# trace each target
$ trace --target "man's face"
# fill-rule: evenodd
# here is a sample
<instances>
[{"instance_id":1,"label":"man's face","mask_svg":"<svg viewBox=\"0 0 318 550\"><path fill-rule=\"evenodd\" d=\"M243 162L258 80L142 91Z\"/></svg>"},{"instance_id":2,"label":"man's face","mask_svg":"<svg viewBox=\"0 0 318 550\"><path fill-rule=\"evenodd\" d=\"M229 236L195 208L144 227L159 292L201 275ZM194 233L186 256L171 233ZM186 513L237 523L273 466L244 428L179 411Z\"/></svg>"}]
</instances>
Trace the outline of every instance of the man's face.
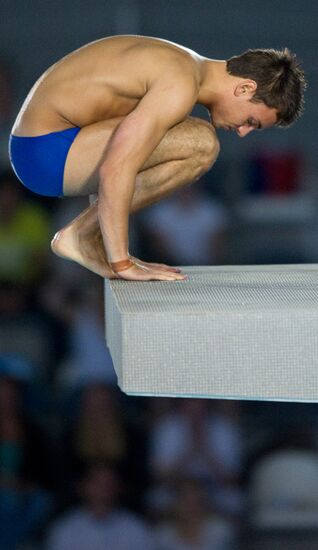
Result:
<instances>
[{"instance_id":1,"label":"man's face","mask_svg":"<svg viewBox=\"0 0 318 550\"><path fill-rule=\"evenodd\" d=\"M98 466L92 467L90 471L80 485L81 493L87 506L94 509L107 509L115 504L116 495L118 490L118 482L116 476L112 471L112 470L105 466Z\"/></svg>"},{"instance_id":2,"label":"man's face","mask_svg":"<svg viewBox=\"0 0 318 550\"><path fill-rule=\"evenodd\" d=\"M253 130L259 130L271 127L277 122L277 112L275 108L271 108L262 103L252 103L251 100L254 94L242 85L234 90L234 92L225 94L212 106L211 110L212 124L217 128L222 128L229 131L236 131L240 137L244 137Z\"/></svg>"}]
</instances>

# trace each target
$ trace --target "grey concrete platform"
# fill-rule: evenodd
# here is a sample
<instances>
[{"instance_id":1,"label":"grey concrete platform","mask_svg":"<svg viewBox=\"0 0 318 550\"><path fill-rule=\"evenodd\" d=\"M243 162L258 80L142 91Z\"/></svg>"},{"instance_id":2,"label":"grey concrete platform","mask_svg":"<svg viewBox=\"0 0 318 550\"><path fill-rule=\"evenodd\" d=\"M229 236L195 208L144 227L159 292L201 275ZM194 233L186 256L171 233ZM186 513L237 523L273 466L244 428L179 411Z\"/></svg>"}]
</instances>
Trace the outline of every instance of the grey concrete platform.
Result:
<instances>
[{"instance_id":1,"label":"grey concrete platform","mask_svg":"<svg viewBox=\"0 0 318 550\"><path fill-rule=\"evenodd\" d=\"M312 402L318 402L318 264L295 265L235 266L217 266L183 267L183 272L188 274L188 280L172 282L143 282L116 280L105 280L106 337L118 379L118 383L123 392L132 395L141 395Z\"/></svg>"}]
</instances>

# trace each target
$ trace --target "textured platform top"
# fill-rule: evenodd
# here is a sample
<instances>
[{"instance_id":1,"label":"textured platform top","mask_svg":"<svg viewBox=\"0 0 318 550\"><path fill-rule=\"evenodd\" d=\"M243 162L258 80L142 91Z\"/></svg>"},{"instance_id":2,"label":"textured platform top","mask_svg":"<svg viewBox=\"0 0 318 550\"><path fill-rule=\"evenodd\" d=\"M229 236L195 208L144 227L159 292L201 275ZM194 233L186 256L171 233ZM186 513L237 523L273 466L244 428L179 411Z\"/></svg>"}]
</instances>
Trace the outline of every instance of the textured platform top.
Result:
<instances>
[{"instance_id":1,"label":"textured platform top","mask_svg":"<svg viewBox=\"0 0 318 550\"><path fill-rule=\"evenodd\" d=\"M182 271L188 275L188 280L184 281L165 282L155 281L143 282L111 281L111 286L115 294L117 303L122 313L164 314L171 312L175 315L199 314L236 309L243 311L247 309L251 310L270 309L275 310L283 308L318 307L318 264L286 266L238 266L220 267L216 266L184 267Z\"/></svg>"},{"instance_id":2,"label":"textured platform top","mask_svg":"<svg viewBox=\"0 0 318 550\"><path fill-rule=\"evenodd\" d=\"M125 392L147 395L166 395L288 400L318 400L318 264L239 266L215 266L183 267L183 272L188 274L188 280L169 282L143 282L116 280L106 282L106 328L107 339L121 387Z\"/></svg>"}]
</instances>

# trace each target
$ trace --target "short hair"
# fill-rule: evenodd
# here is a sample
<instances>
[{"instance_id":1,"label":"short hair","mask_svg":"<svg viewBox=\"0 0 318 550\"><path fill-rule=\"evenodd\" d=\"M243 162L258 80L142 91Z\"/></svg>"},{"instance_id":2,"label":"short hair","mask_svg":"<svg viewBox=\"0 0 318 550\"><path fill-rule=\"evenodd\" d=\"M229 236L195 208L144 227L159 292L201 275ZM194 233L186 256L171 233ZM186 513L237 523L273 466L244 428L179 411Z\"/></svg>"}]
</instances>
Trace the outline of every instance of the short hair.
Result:
<instances>
[{"instance_id":1,"label":"short hair","mask_svg":"<svg viewBox=\"0 0 318 550\"><path fill-rule=\"evenodd\" d=\"M226 67L229 74L240 77L254 80L257 84L257 88L251 101L255 103L262 102L269 107L277 109L278 115L277 125L285 127L290 125L302 115L304 108L304 92L307 86L304 74L296 58L296 55L290 52L287 47L282 50L268 49L250 49L240 55L232 57L226 61Z\"/></svg>"}]
</instances>

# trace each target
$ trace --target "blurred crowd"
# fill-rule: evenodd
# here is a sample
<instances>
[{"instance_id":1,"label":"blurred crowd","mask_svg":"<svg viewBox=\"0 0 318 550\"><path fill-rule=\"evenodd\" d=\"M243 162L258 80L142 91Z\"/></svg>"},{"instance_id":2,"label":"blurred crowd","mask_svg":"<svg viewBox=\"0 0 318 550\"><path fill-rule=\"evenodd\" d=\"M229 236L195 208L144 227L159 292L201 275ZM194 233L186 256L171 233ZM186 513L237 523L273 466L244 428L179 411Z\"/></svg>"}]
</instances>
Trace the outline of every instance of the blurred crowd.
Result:
<instances>
[{"instance_id":1,"label":"blurred crowd","mask_svg":"<svg viewBox=\"0 0 318 550\"><path fill-rule=\"evenodd\" d=\"M129 397L120 391L105 340L103 280L76 264L57 258L51 253L49 243L55 232L88 206L88 198L48 199L30 194L17 180L9 166L6 151L0 153L0 549L7 550L223 550L277 548L270 537L283 532L281 548L311 548L309 539L305 546L300 546L318 525L318 411L314 404L267 403L249 401ZM199 182L179 192L172 197L135 215L131 221L130 246L133 255L149 261L160 261L174 265L213 265L230 263L232 259L229 235L234 223L233 212L217 193L218 169ZM12 80L4 61L0 66L0 128L6 140L12 120ZM301 544L296 547L289 542L290 528L302 530Z\"/></svg>"}]
</instances>

